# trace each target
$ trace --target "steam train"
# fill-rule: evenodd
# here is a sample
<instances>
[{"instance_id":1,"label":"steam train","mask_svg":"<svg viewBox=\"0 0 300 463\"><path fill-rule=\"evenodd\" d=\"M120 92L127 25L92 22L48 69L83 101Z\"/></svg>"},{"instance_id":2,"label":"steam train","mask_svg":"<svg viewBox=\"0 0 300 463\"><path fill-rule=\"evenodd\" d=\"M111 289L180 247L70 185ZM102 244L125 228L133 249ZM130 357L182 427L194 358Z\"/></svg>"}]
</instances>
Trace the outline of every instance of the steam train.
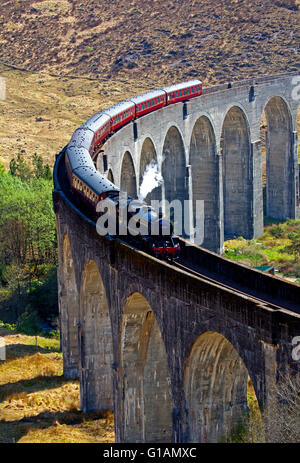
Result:
<instances>
[{"instance_id":1,"label":"steam train","mask_svg":"<svg viewBox=\"0 0 300 463\"><path fill-rule=\"evenodd\" d=\"M116 235L122 236L122 229L127 228L126 239L133 242L138 247L145 250L158 257L176 258L181 253L178 238L174 236L172 224L164 218L161 213L155 211L144 202L128 198L126 204L120 201L120 190L95 168L95 160L100 148L109 137L126 124L153 111L157 110L165 106L188 100L202 95L202 83L198 80L193 80L149 92L131 99L119 103L93 116L75 131L67 147L65 155L65 162L71 189L74 196L94 213L99 216L99 202L105 200L111 202L118 215ZM130 229L131 218L138 222L140 226L140 233ZM120 218L126 216L126 223L121 224ZM124 206L127 210L124 215Z\"/></svg>"}]
</instances>

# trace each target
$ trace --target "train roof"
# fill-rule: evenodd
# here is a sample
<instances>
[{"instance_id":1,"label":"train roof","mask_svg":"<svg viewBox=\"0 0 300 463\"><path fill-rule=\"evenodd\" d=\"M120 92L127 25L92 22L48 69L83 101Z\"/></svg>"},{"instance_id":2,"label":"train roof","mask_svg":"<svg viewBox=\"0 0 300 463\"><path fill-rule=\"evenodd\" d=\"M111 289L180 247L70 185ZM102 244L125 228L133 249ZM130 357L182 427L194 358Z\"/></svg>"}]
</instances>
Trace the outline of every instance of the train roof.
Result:
<instances>
[{"instance_id":1,"label":"train roof","mask_svg":"<svg viewBox=\"0 0 300 463\"><path fill-rule=\"evenodd\" d=\"M80 128L85 129L87 128L95 132L107 122L111 119L110 118L104 111L101 111L101 112L94 115L83 124L82 124Z\"/></svg>"},{"instance_id":2,"label":"train roof","mask_svg":"<svg viewBox=\"0 0 300 463\"><path fill-rule=\"evenodd\" d=\"M90 156L89 152L86 148L75 146L68 146L67 149L67 154L68 158L71 168L72 171L80 167L86 167L95 168L92 160Z\"/></svg>"},{"instance_id":3,"label":"train roof","mask_svg":"<svg viewBox=\"0 0 300 463\"><path fill-rule=\"evenodd\" d=\"M90 147L93 139L94 133L90 128L78 128L73 134L70 141L68 145L68 147L72 147L74 146L78 147L82 147L88 150L89 150Z\"/></svg>"},{"instance_id":4,"label":"train roof","mask_svg":"<svg viewBox=\"0 0 300 463\"><path fill-rule=\"evenodd\" d=\"M134 103L130 100L125 100L118 103L104 111L106 115L112 117L126 110L134 107Z\"/></svg>"},{"instance_id":5,"label":"train roof","mask_svg":"<svg viewBox=\"0 0 300 463\"><path fill-rule=\"evenodd\" d=\"M202 84L202 82L198 80L192 80L190 81L184 82L167 87L164 87L163 90L164 90L168 93L173 91L182 90L180 89L191 87L197 85Z\"/></svg>"},{"instance_id":6,"label":"train roof","mask_svg":"<svg viewBox=\"0 0 300 463\"><path fill-rule=\"evenodd\" d=\"M117 187L93 167L94 168L88 167L78 167L73 173L85 183L90 188L98 195L100 195L104 192L113 191L121 191Z\"/></svg>"},{"instance_id":7,"label":"train roof","mask_svg":"<svg viewBox=\"0 0 300 463\"><path fill-rule=\"evenodd\" d=\"M154 90L132 98L130 100L136 104L137 104L159 96L165 95L165 91L161 90L163 89L157 89L159 90Z\"/></svg>"}]
</instances>

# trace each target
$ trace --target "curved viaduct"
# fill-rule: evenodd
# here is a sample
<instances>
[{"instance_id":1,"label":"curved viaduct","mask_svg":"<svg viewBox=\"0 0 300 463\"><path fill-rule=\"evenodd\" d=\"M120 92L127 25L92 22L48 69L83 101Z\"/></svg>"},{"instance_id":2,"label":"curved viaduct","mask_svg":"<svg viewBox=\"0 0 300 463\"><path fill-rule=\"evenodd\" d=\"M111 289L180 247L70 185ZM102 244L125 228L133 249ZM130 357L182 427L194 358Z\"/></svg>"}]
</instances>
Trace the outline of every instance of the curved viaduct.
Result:
<instances>
[{"instance_id":1,"label":"curved viaduct","mask_svg":"<svg viewBox=\"0 0 300 463\"><path fill-rule=\"evenodd\" d=\"M183 253L182 265L169 265L117 239L113 240L98 236L94 223L73 202L66 185L63 151L58 156L55 167L53 200L57 219L59 259L58 274L60 319L65 376L80 378L81 406L84 411L110 409L114 411L116 442L215 442L229 435L241 416L247 411L247 383L250 376L261 408L266 407L279 372L300 374L300 363L292 358L293 338L300 335L300 287L226 260L211 251L182 241ZM222 250L224 235L259 236L263 228L262 165L259 127L264 109L267 122L267 209L270 215L282 218L298 216L298 180L296 119L299 102L292 99L292 76L287 75L244 82L207 89L202 96L186 104L177 104L146 116L122 129L107 141L97 159L98 170L104 172L103 153L107 160L107 174L122 188L133 194L137 193L143 169L153 159L158 159L165 182L154 195L172 200L176 196L205 200L205 247L217 251Z\"/></svg>"},{"instance_id":2,"label":"curved viaduct","mask_svg":"<svg viewBox=\"0 0 300 463\"><path fill-rule=\"evenodd\" d=\"M268 216L280 219L299 218L299 186L297 120L299 104L295 88L299 81L296 76L288 74L233 83L209 88L203 90L203 95L188 102L168 106L152 113L123 128L108 141L102 149L107 157L107 174L111 180L129 194L136 195L146 166L153 158L158 162L164 181L160 191L155 190L147 199L181 199L204 200L205 225L203 246L218 253L223 251L224 237L243 236L247 238L255 238L263 234L263 198L261 141L260 126L264 116L266 130L266 188L265 209ZM99 155L96 167L103 173L103 156Z\"/></svg>"}]
</instances>

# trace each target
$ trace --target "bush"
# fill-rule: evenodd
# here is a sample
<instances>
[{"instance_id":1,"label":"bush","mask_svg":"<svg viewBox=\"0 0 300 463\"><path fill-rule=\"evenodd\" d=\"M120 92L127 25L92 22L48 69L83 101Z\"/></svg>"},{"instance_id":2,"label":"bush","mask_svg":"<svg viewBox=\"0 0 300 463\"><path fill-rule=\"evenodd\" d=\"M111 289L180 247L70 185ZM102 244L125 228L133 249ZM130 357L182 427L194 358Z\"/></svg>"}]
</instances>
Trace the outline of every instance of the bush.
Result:
<instances>
[{"instance_id":1,"label":"bush","mask_svg":"<svg viewBox=\"0 0 300 463\"><path fill-rule=\"evenodd\" d=\"M34 312L24 311L20 316L17 321L16 327L18 331L28 335L32 336L36 335L41 332L41 322L37 312L33 311Z\"/></svg>"},{"instance_id":2,"label":"bush","mask_svg":"<svg viewBox=\"0 0 300 463\"><path fill-rule=\"evenodd\" d=\"M57 277L56 266L52 266L48 271L46 278L45 276L43 282L37 281L33 283L32 288L29 295L29 302L32 307L43 319L54 315L54 316L58 315L57 287Z\"/></svg>"},{"instance_id":3,"label":"bush","mask_svg":"<svg viewBox=\"0 0 300 463\"><path fill-rule=\"evenodd\" d=\"M269 229L269 233L273 236L277 238L281 238L284 234L284 230L279 225L275 225L277 226L274 226Z\"/></svg>"}]
</instances>

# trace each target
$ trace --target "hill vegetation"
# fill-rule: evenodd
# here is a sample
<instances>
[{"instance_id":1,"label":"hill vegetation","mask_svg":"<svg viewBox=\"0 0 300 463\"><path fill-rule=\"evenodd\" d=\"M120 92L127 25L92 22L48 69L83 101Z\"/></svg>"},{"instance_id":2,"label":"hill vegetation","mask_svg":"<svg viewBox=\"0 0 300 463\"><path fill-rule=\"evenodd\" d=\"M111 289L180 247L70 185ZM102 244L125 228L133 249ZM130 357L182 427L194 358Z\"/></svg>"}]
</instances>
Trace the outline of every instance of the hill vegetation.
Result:
<instances>
[{"instance_id":1,"label":"hill vegetation","mask_svg":"<svg viewBox=\"0 0 300 463\"><path fill-rule=\"evenodd\" d=\"M148 77L167 82L200 76L205 83L220 82L225 80L296 70L298 17L299 0L276 1L272 0L213 0L166 0L162 2L158 0L120 0L113 2L106 0L91 0L87 2L80 0L25 0L19 1L3 0L0 16L1 61L35 70L56 73L83 75L103 79L119 76L143 80Z\"/></svg>"},{"instance_id":2,"label":"hill vegetation","mask_svg":"<svg viewBox=\"0 0 300 463\"><path fill-rule=\"evenodd\" d=\"M45 318L57 315L56 250L56 240L55 217L52 206L52 175L49 166L44 164L40 156L34 155L32 159L32 165L26 162L20 154L11 160L8 173L0 164L0 212L0 319L7 321L18 320L24 312L31 314L33 324L38 324L38 318ZM25 318L19 321L24 324ZM29 321L27 316L26 326Z\"/></svg>"},{"instance_id":3,"label":"hill vegetation","mask_svg":"<svg viewBox=\"0 0 300 463\"><path fill-rule=\"evenodd\" d=\"M256 240L246 240L242 237L232 240L225 241L225 257L238 261L252 267L267 266L274 266L278 271L278 276L282 276L290 279L296 283L300 284L300 219L296 220L288 219L286 222L282 223L274 219L269 219L269 225L266 226L264 235Z\"/></svg>"}]
</instances>

